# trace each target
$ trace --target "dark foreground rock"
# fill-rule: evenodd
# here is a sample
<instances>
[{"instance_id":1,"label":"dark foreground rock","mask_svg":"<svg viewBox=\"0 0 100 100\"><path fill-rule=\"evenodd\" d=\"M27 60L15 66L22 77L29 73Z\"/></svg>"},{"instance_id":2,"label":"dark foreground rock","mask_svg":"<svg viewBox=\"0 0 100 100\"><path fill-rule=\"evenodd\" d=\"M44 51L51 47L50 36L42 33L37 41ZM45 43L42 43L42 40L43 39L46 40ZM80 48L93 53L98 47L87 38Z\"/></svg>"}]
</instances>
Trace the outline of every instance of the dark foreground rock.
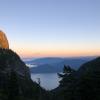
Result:
<instances>
[{"instance_id":1,"label":"dark foreground rock","mask_svg":"<svg viewBox=\"0 0 100 100\"><path fill-rule=\"evenodd\" d=\"M31 80L29 69L21 60L17 54L11 50L7 49L0 49L0 100L45 100L47 97L48 93L37 84Z\"/></svg>"},{"instance_id":2,"label":"dark foreground rock","mask_svg":"<svg viewBox=\"0 0 100 100\"><path fill-rule=\"evenodd\" d=\"M79 70L74 73L71 74L67 76L62 79L63 85L61 85L56 89L52 91L53 99L54 100L100 100L100 57L98 58L97 58L82 65L79 69Z\"/></svg>"}]
</instances>

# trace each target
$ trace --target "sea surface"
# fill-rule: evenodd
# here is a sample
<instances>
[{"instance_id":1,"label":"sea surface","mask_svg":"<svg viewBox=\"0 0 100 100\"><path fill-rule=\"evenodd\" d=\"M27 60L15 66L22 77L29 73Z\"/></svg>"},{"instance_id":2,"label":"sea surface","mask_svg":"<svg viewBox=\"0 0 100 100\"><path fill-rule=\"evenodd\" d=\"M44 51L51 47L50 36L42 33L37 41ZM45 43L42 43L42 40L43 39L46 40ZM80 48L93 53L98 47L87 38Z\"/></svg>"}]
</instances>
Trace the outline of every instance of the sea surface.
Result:
<instances>
[{"instance_id":1,"label":"sea surface","mask_svg":"<svg viewBox=\"0 0 100 100\"><path fill-rule=\"evenodd\" d=\"M31 76L32 80L38 83L39 85L39 81L41 86L42 87L47 90L51 90L55 88L59 85L60 78L58 77L57 73L42 73L40 74L31 74Z\"/></svg>"}]
</instances>

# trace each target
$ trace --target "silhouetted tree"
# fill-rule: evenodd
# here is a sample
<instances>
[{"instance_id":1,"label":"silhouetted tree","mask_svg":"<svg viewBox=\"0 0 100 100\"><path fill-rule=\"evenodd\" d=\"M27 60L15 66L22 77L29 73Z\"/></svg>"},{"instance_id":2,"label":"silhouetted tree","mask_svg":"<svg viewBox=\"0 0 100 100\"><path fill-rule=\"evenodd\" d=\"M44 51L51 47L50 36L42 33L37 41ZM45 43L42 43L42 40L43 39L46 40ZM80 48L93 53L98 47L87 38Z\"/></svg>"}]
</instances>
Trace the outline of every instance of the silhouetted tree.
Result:
<instances>
[{"instance_id":1,"label":"silhouetted tree","mask_svg":"<svg viewBox=\"0 0 100 100\"><path fill-rule=\"evenodd\" d=\"M69 66L64 65L63 72L64 73L58 73L58 75L61 79L62 78L60 82L60 86L64 86L70 84L74 79L73 73L76 71L73 69L68 65Z\"/></svg>"}]
</instances>

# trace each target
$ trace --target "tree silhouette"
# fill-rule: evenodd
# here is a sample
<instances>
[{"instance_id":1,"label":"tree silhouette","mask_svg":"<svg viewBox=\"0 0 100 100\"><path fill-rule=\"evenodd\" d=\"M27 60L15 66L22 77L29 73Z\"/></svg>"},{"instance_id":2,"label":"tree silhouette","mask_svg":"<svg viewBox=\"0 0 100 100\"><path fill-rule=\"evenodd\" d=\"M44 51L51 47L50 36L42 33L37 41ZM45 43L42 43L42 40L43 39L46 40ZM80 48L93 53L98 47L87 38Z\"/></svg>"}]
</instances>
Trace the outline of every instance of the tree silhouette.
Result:
<instances>
[{"instance_id":1,"label":"tree silhouette","mask_svg":"<svg viewBox=\"0 0 100 100\"><path fill-rule=\"evenodd\" d=\"M59 78L61 78L60 85L61 86L65 86L71 83L74 79L73 73L76 71L73 69L68 65L69 66L64 65L63 72L64 73L58 73Z\"/></svg>"}]
</instances>

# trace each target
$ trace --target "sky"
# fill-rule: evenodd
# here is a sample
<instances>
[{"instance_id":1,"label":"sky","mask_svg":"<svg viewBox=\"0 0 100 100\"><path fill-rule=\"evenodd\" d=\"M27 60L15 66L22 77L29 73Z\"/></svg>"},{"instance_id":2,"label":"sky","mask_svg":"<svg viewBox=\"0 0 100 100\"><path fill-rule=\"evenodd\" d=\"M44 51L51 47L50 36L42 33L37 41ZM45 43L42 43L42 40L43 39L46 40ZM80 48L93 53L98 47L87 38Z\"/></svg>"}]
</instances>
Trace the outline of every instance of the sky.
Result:
<instances>
[{"instance_id":1,"label":"sky","mask_svg":"<svg viewBox=\"0 0 100 100\"><path fill-rule=\"evenodd\" d=\"M1 30L6 33L9 42L10 48L16 52L22 57L66 57L87 56L99 56L100 54L100 0L0 0L0 30Z\"/></svg>"}]
</instances>

